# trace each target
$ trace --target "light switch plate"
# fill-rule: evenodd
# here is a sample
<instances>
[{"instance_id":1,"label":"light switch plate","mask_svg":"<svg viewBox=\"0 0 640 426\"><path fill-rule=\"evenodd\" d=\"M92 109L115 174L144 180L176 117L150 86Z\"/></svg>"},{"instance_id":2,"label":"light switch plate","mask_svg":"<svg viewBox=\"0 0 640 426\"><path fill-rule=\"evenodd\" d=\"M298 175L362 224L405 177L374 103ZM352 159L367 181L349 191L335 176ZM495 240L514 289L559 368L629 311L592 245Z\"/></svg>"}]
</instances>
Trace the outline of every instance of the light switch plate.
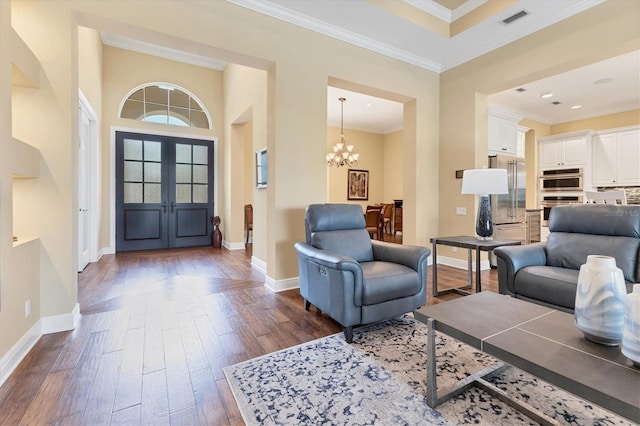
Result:
<instances>
[{"instance_id":1,"label":"light switch plate","mask_svg":"<svg viewBox=\"0 0 640 426\"><path fill-rule=\"evenodd\" d=\"M466 216L464 215L468 214L466 212L466 208L464 207L456 207L456 215Z\"/></svg>"}]
</instances>

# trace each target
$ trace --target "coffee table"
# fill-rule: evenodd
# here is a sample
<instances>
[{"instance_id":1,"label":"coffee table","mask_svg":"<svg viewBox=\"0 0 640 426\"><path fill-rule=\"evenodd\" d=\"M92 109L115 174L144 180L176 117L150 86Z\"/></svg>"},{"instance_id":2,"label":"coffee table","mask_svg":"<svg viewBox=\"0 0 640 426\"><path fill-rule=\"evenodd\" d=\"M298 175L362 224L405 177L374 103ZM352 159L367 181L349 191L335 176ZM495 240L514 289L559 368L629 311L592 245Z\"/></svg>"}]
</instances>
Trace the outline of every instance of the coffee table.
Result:
<instances>
[{"instance_id":1,"label":"coffee table","mask_svg":"<svg viewBox=\"0 0 640 426\"><path fill-rule=\"evenodd\" d=\"M427 405L434 407L473 386L479 386L539 422L546 424L555 424L554 420L524 403L513 399L503 391L487 382L486 378L503 370L505 366L481 370L438 397L436 383L435 330L440 331L514 366L628 419L640 423L640 369L633 366L632 362L621 354L620 348L600 345L587 340L575 326L573 315L489 291L485 291L462 298L421 308L413 313L415 318L429 326L427 373Z\"/></svg>"}]
</instances>

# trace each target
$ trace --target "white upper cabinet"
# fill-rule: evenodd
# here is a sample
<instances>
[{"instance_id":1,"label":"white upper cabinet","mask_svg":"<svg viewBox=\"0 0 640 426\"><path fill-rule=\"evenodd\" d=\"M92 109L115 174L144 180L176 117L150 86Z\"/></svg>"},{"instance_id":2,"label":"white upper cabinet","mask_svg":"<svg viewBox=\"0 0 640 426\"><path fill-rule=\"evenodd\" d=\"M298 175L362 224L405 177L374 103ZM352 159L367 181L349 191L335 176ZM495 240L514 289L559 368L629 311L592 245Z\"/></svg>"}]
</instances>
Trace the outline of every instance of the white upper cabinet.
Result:
<instances>
[{"instance_id":1,"label":"white upper cabinet","mask_svg":"<svg viewBox=\"0 0 640 426\"><path fill-rule=\"evenodd\" d=\"M640 185L640 128L632 128L630 129L600 133L594 138L593 145L593 186L623 186Z\"/></svg>"},{"instance_id":2,"label":"white upper cabinet","mask_svg":"<svg viewBox=\"0 0 640 426\"><path fill-rule=\"evenodd\" d=\"M588 155L591 137L586 135L579 135L575 136L546 137L538 139L539 151L539 165L540 169L553 169L569 167L583 167L587 165L588 161Z\"/></svg>"},{"instance_id":3,"label":"white upper cabinet","mask_svg":"<svg viewBox=\"0 0 640 426\"><path fill-rule=\"evenodd\" d=\"M518 122L523 118L509 112L498 109L490 106L488 118L488 145L489 155L500 154L505 155L518 156Z\"/></svg>"}]
</instances>

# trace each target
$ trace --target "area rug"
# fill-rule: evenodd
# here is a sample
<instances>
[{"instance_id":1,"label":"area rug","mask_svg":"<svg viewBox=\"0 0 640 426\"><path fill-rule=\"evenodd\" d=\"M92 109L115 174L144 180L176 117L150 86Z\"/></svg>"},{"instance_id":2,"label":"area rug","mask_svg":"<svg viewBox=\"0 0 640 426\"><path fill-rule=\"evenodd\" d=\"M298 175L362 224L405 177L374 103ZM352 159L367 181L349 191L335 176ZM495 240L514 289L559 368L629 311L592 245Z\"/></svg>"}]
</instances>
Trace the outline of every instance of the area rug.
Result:
<instances>
[{"instance_id":1,"label":"area rug","mask_svg":"<svg viewBox=\"0 0 640 426\"><path fill-rule=\"evenodd\" d=\"M226 367L224 371L246 425L443 425L466 424L507 425L531 425L537 423L481 390L473 388L434 409L425 404L425 379L427 327L408 315L397 319L354 330L353 344L347 344L341 333ZM571 425L629 425L633 424L515 368L511 368L490 380L493 383L562 424ZM498 363L496 359L439 332L436 338L437 349L438 389L444 389L483 368Z\"/></svg>"}]
</instances>

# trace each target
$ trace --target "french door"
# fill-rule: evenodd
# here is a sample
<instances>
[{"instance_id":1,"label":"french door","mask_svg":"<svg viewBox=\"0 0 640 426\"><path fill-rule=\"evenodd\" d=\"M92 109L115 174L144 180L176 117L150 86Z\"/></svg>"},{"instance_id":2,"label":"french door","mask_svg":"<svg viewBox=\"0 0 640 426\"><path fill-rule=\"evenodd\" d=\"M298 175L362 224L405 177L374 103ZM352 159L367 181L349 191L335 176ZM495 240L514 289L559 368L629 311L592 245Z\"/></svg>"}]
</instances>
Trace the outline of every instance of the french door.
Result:
<instances>
[{"instance_id":1,"label":"french door","mask_svg":"<svg viewBox=\"0 0 640 426\"><path fill-rule=\"evenodd\" d=\"M211 243L210 233L212 229L213 203L214 150L213 143L209 141L125 132L116 132L116 252L126 251L207 245Z\"/></svg>"}]
</instances>

